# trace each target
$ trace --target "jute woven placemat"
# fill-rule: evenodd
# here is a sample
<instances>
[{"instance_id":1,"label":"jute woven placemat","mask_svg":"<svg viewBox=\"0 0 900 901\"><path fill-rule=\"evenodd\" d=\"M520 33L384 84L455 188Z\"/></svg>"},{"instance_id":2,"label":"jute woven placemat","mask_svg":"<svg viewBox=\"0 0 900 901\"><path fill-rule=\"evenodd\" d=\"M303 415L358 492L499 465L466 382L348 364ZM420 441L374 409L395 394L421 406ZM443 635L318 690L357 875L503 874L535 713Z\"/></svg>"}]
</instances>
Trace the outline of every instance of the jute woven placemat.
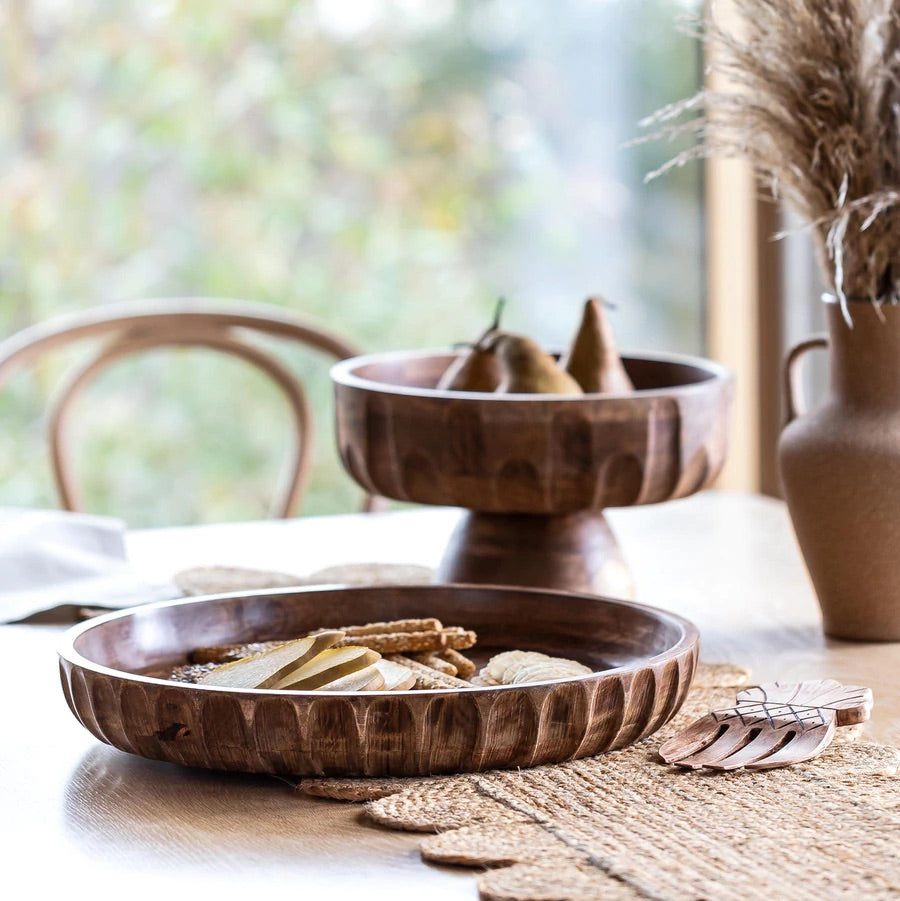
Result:
<instances>
[{"instance_id":1,"label":"jute woven placemat","mask_svg":"<svg viewBox=\"0 0 900 901\"><path fill-rule=\"evenodd\" d=\"M193 596L219 593L305 586L320 584L368 585L389 584L428 584L433 576L433 570L427 567L410 564L372 563L348 563L325 568L304 576L288 573L229 566L200 566L187 569L175 574L171 580L184 595Z\"/></svg>"},{"instance_id":2,"label":"jute woven placemat","mask_svg":"<svg viewBox=\"0 0 900 901\"><path fill-rule=\"evenodd\" d=\"M748 681L745 669L703 666L679 715L657 734L629 748L588 759L533 769L457 776L385 780L304 780L298 787L309 795L366 802L367 815L386 828L435 833L420 844L425 860L488 870L478 882L481 897L498 901L592 901L596 899L765 899L900 898L900 751L856 740L861 727L840 730L837 740L816 760L775 771L714 773L684 771L661 764L654 753L663 740L709 710L732 705L736 688Z\"/></svg>"}]
</instances>

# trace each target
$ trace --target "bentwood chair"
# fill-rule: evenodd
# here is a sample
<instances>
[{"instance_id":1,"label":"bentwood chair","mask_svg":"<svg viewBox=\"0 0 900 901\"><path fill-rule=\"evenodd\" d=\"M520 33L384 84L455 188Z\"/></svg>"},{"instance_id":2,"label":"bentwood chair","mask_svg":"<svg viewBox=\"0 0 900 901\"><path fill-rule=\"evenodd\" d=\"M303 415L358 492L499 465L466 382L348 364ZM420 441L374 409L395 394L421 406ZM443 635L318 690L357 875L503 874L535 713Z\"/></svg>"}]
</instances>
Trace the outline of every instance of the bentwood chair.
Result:
<instances>
[{"instance_id":1,"label":"bentwood chair","mask_svg":"<svg viewBox=\"0 0 900 901\"><path fill-rule=\"evenodd\" d=\"M48 319L0 341L0 388L14 371L37 360L42 354L82 341L100 341L96 354L68 375L49 410L49 441L53 475L62 508L71 511L83 510L82 498L74 479L70 457L69 422L73 402L99 372L124 357L161 347L190 346L208 348L242 359L267 375L280 389L288 403L293 419L292 449L286 478L279 488L271 508L271 516L288 517L294 514L307 487L312 459L313 419L304 389L297 377L275 356L253 339L263 336L299 343L339 360L359 354L354 345L281 308L265 304L209 298L168 298L109 304ZM363 510L375 509L379 499L366 495Z\"/></svg>"}]
</instances>

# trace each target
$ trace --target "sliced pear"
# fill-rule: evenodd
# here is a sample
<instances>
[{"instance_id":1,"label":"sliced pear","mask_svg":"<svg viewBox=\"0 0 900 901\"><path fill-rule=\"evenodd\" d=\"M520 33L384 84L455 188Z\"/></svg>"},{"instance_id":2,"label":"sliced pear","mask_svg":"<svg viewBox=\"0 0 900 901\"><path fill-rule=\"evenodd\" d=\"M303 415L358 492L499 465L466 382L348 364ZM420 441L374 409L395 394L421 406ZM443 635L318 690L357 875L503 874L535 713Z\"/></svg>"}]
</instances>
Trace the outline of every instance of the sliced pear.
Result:
<instances>
[{"instance_id":1,"label":"sliced pear","mask_svg":"<svg viewBox=\"0 0 900 901\"><path fill-rule=\"evenodd\" d=\"M337 679L319 687L316 691L374 691L383 689L385 685L385 680L376 663L355 672Z\"/></svg>"},{"instance_id":2,"label":"sliced pear","mask_svg":"<svg viewBox=\"0 0 900 901\"><path fill-rule=\"evenodd\" d=\"M416 682L416 674L407 667L389 660L381 659L374 664L384 678L384 685L383 690L390 691L408 690L413 688Z\"/></svg>"},{"instance_id":3,"label":"sliced pear","mask_svg":"<svg viewBox=\"0 0 900 901\"><path fill-rule=\"evenodd\" d=\"M278 690L314 690L343 676L348 675L371 665L380 659L380 653L363 647L348 646L340 648L331 648L324 650L314 658L295 668L280 679L274 687Z\"/></svg>"},{"instance_id":4,"label":"sliced pear","mask_svg":"<svg viewBox=\"0 0 900 901\"><path fill-rule=\"evenodd\" d=\"M319 654L343 638L345 633L336 629L292 641L267 651L226 664L213 670L199 680L199 684L212 686L245 689L274 687L284 676L316 658Z\"/></svg>"}]
</instances>

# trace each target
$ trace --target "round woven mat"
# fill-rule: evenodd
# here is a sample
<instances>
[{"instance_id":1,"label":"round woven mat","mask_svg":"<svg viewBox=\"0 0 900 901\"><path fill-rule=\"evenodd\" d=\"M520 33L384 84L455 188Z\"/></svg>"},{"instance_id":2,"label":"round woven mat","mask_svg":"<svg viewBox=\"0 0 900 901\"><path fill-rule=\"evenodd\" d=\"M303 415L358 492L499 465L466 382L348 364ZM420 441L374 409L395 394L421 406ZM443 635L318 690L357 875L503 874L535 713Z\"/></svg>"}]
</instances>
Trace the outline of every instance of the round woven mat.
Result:
<instances>
[{"instance_id":1,"label":"round woven mat","mask_svg":"<svg viewBox=\"0 0 900 901\"><path fill-rule=\"evenodd\" d=\"M175 574L171 580L184 595L193 596L232 592L294 587L321 584L367 585L390 584L428 584L433 576L433 570L426 567L410 564L352 563L328 567L304 576L239 567L212 566L194 567Z\"/></svg>"},{"instance_id":2,"label":"round woven mat","mask_svg":"<svg viewBox=\"0 0 900 901\"><path fill-rule=\"evenodd\" d=\"M659 763L655 751L664 740L710 710L733 705L735 690L749 681L746 669L704 665L679 715L656 735L628 748L588 759L527 770L413 779L303 780L299 789L314 796L367 802L365 810L374 822L387 828L437 833L421 842L422 857L435 862L489 870L478 879L481 897L498 901L593 901L597 899L765 899L900 898L900 751L859 741L859 726L840 730L834 743L814 761L771 771L718 773L685 771Z\"/></svg>"}]
</instances>

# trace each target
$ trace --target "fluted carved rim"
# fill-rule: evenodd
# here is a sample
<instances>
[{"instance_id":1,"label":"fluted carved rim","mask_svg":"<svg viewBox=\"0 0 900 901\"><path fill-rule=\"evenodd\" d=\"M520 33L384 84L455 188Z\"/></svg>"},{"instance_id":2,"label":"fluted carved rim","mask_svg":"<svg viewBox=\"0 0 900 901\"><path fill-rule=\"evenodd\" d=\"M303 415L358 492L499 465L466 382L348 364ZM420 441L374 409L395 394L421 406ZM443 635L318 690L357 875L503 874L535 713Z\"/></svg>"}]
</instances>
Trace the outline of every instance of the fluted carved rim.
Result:
<instances>
[{"instance_id":1,"label":"fluted carved rim","mask_svg":"<svg viewBox=\"0 0 900 901\"><path fill-rule=\"evenodd\" d=\"M168 687L236 695L272 697L277 694L268 689L237 689L176 682L105 666L79 653L75 646L81 636L108 623L151 613L155 610L224 601L312 594L331 592L351 593L369 591L367 587L334 585L313 585L287 589L279 588L231 592L154 602L103 614L72 627L64 634L58 649L58 656L69 664L95 673L138 683L162 684ZM445 589L484 592L511 592L534 596L543 596L562 601L576 599L616 606L643 613L650 618L673 626L680 631L677 641L663 651L629 664L563 680L528 683L527 687L544 687L565 683L590 681L598 676L623 675L634 671L641 666L654 666L679 657L699 641L699 631L693 623L675 613L637 602L553 589L457 583L450 585L429 584L401 586L411 592L426 592ZM521 689L521 685L473 687L456 691L422 689L403 691L350 691L346 692L302 691L284 692L285 696L316 698L350 696L383 699L396 696L445 696L458 693L474 694Z\"/></svg>"},{"instance_id":2,"label":"fluted carved rim","mask_svg":"<svg viewBox=\"0 0 900 901\"><path fill-rule=\"evenodd\" d=\"M445 356L448 363L462 351L440 350L400 350L352 357L334 364L330 371L331 380L338 385L386 394L431 398L440 397L456 400L474 399L482 402L486 400L504 404L541 403L582 404L586 402L599 403L639 397L646 398L679 396L708 390L711 382L733 383L733 374L726 367L707 358L677 353L645 353L635 352L621 355L626 367L629 361L640 361L695 368L701 376L696 381L657 388L643 388L627 393L591 393L571 396L547 394L507 394L491 392L440 390L366 378L358 373L361 368L372 365L410 362Z\"/></svg>"},{"instance_id":3,"label":"fluted carved rim","mask_svg":"<svg viewBox=\"0 0 900 901\"><path fill-rule=\"evenodd\" d=\"M690 686L697 661L699 637L696 627L682 617L645 605L560 591L477 585L368 586L322 586L226 594L157 603L104 615L68 631L59 650L62 691L74 716L98 739L137 756L211 769L289 775L417 775L446 772L467 772L559 762L626 746L656 731L678 711ZM234 625L233 638L243 638L256 614L274 615L281 627L321 613L321 603L332 602L331 614L343 620L349 606L368 594L370 614L388 601L401 609L420 603L424 592L441 593L425 600L449 623L448 611L461 609L460 621L485 631L485 648L497 652L496 638L513 634L509 647L529 647L520 637L531 634L536 649L568 641L572 655L599 668L590 675L548 682L442 691L362 692L283 692L229 689L181 683L137 672L182 655L212 623L220 639ZM599 661L615 654L626 663L600 668ZM514 609L497 607L501 594ZM521 614L517 623L508 622L517 608ZM566 601L571 605L569 617L562 614Z\"/></svg>"}]
</instances>

